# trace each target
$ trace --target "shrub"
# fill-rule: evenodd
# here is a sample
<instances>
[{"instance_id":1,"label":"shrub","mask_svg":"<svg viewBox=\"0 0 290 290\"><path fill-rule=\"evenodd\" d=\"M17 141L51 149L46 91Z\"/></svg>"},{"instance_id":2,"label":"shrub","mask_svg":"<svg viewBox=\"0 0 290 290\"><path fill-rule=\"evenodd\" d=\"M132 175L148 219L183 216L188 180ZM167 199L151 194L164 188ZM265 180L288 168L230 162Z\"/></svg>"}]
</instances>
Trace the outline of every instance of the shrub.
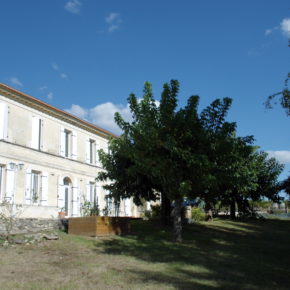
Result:
<instances>
[{"instance_id":1,"label":"shrub","mask_svg":"<svg viewBox=\"0 0 290 290\"><path fill-rule=\"evenodd\" d=\"M151 212L152 210L151 218L154 219L159 219L161 216L161 206L159 205L151 205Z\"/></svg>"},{"instance_id":2,"label":"shrub","mask_svg":"<svg viewBox=\"0 0 290 290\"><path fill-rule=\"evenodd\" d=\"M192 208L192 220L196 222L205 221L206 216L203 210L200 208L194 207L196 208Z\"/></svg>"}]
</instances>

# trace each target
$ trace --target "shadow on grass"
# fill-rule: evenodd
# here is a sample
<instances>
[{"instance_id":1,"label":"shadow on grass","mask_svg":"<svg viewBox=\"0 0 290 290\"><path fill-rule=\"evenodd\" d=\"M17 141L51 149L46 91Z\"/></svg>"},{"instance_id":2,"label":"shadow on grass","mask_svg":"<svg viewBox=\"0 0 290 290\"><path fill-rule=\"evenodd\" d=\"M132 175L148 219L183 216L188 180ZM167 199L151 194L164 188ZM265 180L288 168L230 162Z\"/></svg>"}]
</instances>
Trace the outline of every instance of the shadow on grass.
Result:
<instances>
[{"instance_id":1,"label":"shadow on grass","mask_svg":"<svg viewBox=\"0 0 290 290\"><path fill-rule=\"evenodd\" d=\"M210 289L214 288L225 289L290 289L289 257L290 235L290 220L276 220L241 222L234 222L226 220L219 220L214 222L190 225L184 227L184 242L180 244L172 243L171 238L171 229L162 227L157 223L145 221L136 221L133 225L134 235L106 240L98 242L96 250L115 255L126 255L150 263L161 263L159 268L141 270L137 269L131 270L136 278L146 283L146 281L165 282L177 289Z\"/></svg>"}]
</instances>

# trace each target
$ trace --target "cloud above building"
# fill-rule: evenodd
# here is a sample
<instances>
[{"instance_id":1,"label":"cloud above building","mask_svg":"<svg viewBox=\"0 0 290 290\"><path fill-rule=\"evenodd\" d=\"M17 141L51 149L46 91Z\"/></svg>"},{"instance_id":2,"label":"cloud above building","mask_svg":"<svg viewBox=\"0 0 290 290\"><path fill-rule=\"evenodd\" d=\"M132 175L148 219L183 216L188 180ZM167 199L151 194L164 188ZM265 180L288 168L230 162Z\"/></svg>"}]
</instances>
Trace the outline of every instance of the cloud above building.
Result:
<instances>
[{"instance_id":1,"label":"cloud above building","mask_svg":"<svg viewBox=\"0 0 290 290\"><path fill-rule=\"evenodd\" d=\"M281 21L280 25L275 26L271 28L265 30L265 35L268 36L272 34L276 31L280 30L281 33L288 38L290 37L290 18L285 18Z\"/></svg>"},{"instance_id":2,"label":"cloud above building","mask_svg":"<svg viewBox=\"0 0 290 290\"><path fill-rule=\"evenodd\" d=\"M132 117L128 103L126 106L119 104L114 104L111 102L107 102L88 109L75 104L72 105L71 108L64 110L80 118L92 123L97 126L116 134L121 134L120 128L115 124L114 119L115 112L119 112L123 118L127 121L131 121Z\"/></svg>"},{"instance_id":3,"label":"cloud above building","mask_svg":"<svg viewBox=\"0 0 290 290\"><path fill-rule=\"evenodd\" d=\"M64 7L66 11L67 11L73 14L79 14L80 12L80 11L82 4L83 3L78 0L69 0L71 1L67 1Z\"/></svg>"},{"instance_id":4,"label":"cloud above building","mask_svg":"<svg viewBox=\"0 0 290 290\"><path fill-rule=\"evenodd\" d=\"M22 87L23 87L23 83L16 77L10 77L9 80L10 83L15 86Z\"/></svg>"},{"instance_id":5,"label":"cloud above building","mask_svg":"<svg viewBox=\"0 0 290 290\"><path fill-rule=\"evenodd\" d=\"M272 157L278 160L280 163L285 164L290 164L290 151L282 150L280 151L266 151L268 154L269 158L273 158Z\"/></svg>"}]
</instances>

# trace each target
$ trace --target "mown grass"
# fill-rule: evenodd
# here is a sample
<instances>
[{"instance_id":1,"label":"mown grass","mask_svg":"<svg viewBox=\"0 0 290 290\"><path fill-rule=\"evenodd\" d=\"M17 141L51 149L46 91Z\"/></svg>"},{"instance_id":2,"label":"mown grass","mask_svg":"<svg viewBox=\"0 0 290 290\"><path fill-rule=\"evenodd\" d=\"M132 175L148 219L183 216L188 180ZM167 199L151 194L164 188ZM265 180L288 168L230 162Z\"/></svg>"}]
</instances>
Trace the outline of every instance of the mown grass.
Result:
<instances>
[{"instance_id":1,"label":"mown grass","mask_svg":"<svg viewBox=\"0 0 290 290\"><path fill-rule=\"evenodd\" d=\"M189 225L184 228L184 243L176 244L171 241L171 232L170 228L161 227L158 223L143 221L134 221L132 227L132 234L125 237L116 237L97 239L61 234L60 241L49 241L39 245L21 246L6 249L0 248L0 289L176 289L290 289L289 249L290 243L290 220L276 220L237 222L226 220L217 220L213 222Z\"/></svg>"}]
</instances>

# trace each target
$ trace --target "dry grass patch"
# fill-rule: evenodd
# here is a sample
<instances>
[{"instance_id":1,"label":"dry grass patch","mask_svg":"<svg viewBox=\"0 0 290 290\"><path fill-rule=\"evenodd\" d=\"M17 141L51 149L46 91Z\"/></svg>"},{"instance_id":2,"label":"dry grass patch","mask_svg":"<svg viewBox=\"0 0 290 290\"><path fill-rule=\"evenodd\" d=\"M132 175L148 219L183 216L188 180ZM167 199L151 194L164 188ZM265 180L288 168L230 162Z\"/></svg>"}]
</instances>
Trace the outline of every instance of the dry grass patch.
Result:
<instances>
[{"instance_id":1,"label":"dry grass patch","mask_svg":"<svg viewBox=\"0 0 290 290\"><path fill-rule=\"evenodd\" d=\"M140 221L133 223L134 234L126 237L115 237L104 239L98 239L75 236L60 233L60 240L54 241L45 241L38 245L24 245L5 248L0 246L0 281L1 289L276 289L289 289L289 251L290 239L289 235L290 221L242 222L235 222L219 220L211 223L201 223L185 227L184 235L185 239L184 243L178 244L171 242L170 229L162 227L156 223Z\"/></svg>"}]
</instances>

